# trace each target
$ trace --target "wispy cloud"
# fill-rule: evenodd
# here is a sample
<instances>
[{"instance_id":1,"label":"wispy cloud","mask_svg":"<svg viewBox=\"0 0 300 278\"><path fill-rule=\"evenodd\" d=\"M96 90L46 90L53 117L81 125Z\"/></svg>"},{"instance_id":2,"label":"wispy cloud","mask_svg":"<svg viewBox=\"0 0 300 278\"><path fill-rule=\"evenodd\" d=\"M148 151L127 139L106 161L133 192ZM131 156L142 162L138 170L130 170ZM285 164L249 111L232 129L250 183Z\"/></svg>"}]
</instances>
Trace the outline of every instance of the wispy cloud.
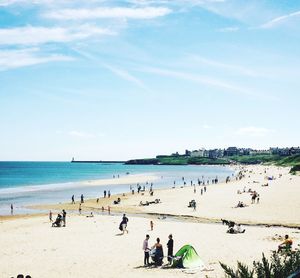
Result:
<instances>
[{"instance_id":1,"label":"wispy cloud","mask_svg":"<svg viewBox=\"0 0 300 278\"><path fill-rule=\"evenodd\" d=\"M71 61L74 59L72 58L64 55L52 54L47 54L49 55L39 53L39 49L33 48L34 49L14 50L0 50L0 70L5 70L22 67L51 62L60 61Z\"/></svg>"},{"instance_id":2,"label":"wispy cloud","mask_svg":"<svg viewBox=\"0 0 300 278\"><path fill-rule=\"evenodd\" d=\"M97 134L85 132L76 130L71 130L73 131L68 132L68 136L69 135L73 137L89 139L94 138L101 137L104 135L102 134Z\"/></svg>"},{"instance_id":3,"label":"wispy cloud","mask_svg":"<svg viewBox=\"0 0 300 278\"><path fill-rule=\"evenodd\" d=\"M184 72L158 68L149 67L147 68L143 68L142 71L159 75L191 81L205 85L206 85L218 88L224 89L228 92L233 93L238 93L240 94L253 96L254 94L248 90L240 87L217 79L191 73Z\"/></svg>"},{"instance_id":4,"label":"wispy cloud","mask_svg":"<svg viewBox=\"0 0 300 278\"><path fill-rule=\"evenodd\" d=\"M104 8L84 9L64 9L57 11L57 10L44 13L43 15L44 17L58 20L87 20L105 18L110 18L141 19L150 19L167 15L172 12L170 8L164 7L145 7L141 8L123 7L102 7Z\"/></svg>"},{"instance_id":5,"label":"wispy cloud","mask_svg":"<svg viewBox=\"0 0 300 278\"><path fill-rule=\"evenodd\" d=\"M141 88L146 90L149 91L149 89L145 86L144 82L134 76L127 71L126 70L111 66L111 65L104 64L103 66L108 69L113 73L121 78L134 84Z\"/></svg>"},{"instance_id":6,"label":"wispy cloud","mask_svg":"<svg viewBox=\"0 0 300 278\"><path fill-rule=\"evenodd\" d=\"M232 71L240 74L254 77L259 75L256 71L246 68L242 66L225 63L209 59L196 55L190 55L190 56L194 62L196 62L204 64L210 66L228 71Z\"/></svg>"},{"instance_id":7,"label":"wispy cloud","mask_svg":"<svg viewBox=\"0 0 300 278\"><path fill-rule=\"evenodd\" d=\"M240 28L236 26L232 26L234 27L226 27L218 29L218 30L216 31L225 33L228 32L235 32L240 30Z\"/></svg>"},{"instance_id":8,"label":"wispy cloud","mask_svg":"<svg viewBox=\"0 0 300 278\"><path fill-rule=\"evenodd\" d=\"M0 29L0 45L34 45L55 42L57 43L62 42L67 42L79 40L97 36L110 35L115 34L111 30L98 27L94 25L82 25L75 28L51 27L35 27L31 26L12 28L5 28Z\"/></svg>"},{"instance_id":9,"label":"wispy cloud","mask_svg":"<svg viewBox=\"0 0 300 278\"><path fill-rule=\"evenodd\" d=\"M251 126L247 127L239 128L236 132L237 135L247 136L256 137L264 137L268 135L273 132L273 130L266 128L260 127Z\"/></svg>"},{"instance_id":10,"label":"wispy cloud","mask_svg":"<svg viewBox=\"0 0 300 278\"><path fill-rule=\"evenodd\" d=\"M274 27L284 23L285 22L293 18L298 17L300 16L300 11L299 11L278 17L275 18L267 22L260 26L261 28L266 29Z\"/></svg>"},{"instance_id":11,"label":"wispy cloud","mask_svg":"<svg viewBox=\"0 0 300 278\"><path fill-rule=\"evenodd\" d=\"M118 67L103 63L99 62L99 66L103 67L107 69L116 75L124 80L128 81L147 91L150 91L144 83L144 82L133 75L126 70L122 69ZM97 57L94 56L89 53L86 52L76 48L73 48L73 50L82 56L89 60L92 60L97 62Z\"/></svg>"}]
</instances>

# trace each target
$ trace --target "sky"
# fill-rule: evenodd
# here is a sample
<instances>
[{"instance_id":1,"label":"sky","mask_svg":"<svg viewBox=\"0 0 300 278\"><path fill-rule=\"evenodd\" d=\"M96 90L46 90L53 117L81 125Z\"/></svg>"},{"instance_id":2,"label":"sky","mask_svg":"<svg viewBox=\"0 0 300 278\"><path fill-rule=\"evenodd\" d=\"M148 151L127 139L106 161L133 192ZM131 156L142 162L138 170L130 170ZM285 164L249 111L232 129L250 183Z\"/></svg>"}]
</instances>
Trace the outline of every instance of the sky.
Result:
<instances>
[{"instance_id":1,"label":"sky","mask_svg":"<svg viewBox=\"0 0 300 278\"><path fill-rule=\"evenodd\" d=\"M277 146L300 146L299 108L300 104L300 2L284 0L254 0L250 1L222 0L85 0L0 0L0 160L16 160L67 161L74 157L79 160L122 160L147 157L202 148L224 148L232 146L262 149Z\"/></svg>"}]
</instances>

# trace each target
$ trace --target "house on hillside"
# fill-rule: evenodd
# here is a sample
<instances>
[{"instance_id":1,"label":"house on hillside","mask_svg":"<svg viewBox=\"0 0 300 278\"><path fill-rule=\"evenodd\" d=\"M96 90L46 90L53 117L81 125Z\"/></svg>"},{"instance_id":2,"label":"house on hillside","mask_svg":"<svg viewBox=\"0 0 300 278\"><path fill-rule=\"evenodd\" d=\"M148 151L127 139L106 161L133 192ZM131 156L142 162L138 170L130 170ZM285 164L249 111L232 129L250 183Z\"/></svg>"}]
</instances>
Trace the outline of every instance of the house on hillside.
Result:
<instances>
[{"instance_id":1,"label":"house on hillside","mask_svg":"<svg viewBox=\"0 0 300 278\"><path fill-rule=\"evenodd\" d=\"M239 155L239 149L236 147L231 147L227 148L224 152L224 156L234 156Z\"/></svg>"}]
</instances>

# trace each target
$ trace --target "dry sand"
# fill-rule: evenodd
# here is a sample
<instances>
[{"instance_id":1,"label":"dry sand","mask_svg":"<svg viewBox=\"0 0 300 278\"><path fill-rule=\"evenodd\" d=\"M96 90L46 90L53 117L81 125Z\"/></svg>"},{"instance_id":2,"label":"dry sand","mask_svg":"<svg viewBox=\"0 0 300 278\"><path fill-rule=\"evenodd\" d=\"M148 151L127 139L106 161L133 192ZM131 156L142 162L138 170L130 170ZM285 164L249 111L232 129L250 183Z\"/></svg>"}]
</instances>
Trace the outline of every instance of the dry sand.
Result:
<instances>
[{"instance_id":1,"label":"dry sand","mask_svg":"<svg viewBox=\"0 0 300 278\"><path fill-rule=\"evenodd\" d=\"M21 219L3 222L0 226L1 232L0 242L1 246L0 277L16 277L17 273L29 274L33 277L46 278L89 277L89 278L110 277L187 277L192 276L178 269L148 269L143 267L143 258L142 243L146 233L150 234L150 244L154 243L156 237L160 237L165 248L168 233L173 233L175 244L174 249L178 250L182 245L189 243L193 245L207 266L215 270L204 272L197 272L196 277L225 277L218 262L221 261L235 266L237 260L251 264L254 259L260 259L262 251L268 255L276 248L279 242L270 238L276 234L282 235L289 233L293 238L295 242L299 242L300 238L299 230L283 228L248 227L246 233L236 235L226 234L226 227L219 224L207 224L183 223L174 221L154 219L154 231L149 231L149 218L129 217L129 234L119 235L118 225L120 221L120 216L96 216L92 219L84 216L70 216L67 220L67 228L51 228L46 216L29 219Z\"/></svg>"},{"instance_id":2,"label":"dry sand","mask_svg":"<svg viewBox=\"0 0 300 278\"><path fill-rule=\"evenodd\" d=\"M263 251L268 257L276 248L280 241L272 239L276 234L283 235L288 234L293 238L295 247L300 241L300 230L291 228L247 226L245 234L226 234L226 227L218 223L196 223L180 220L183 215L196 217L193 221L214 221L223 218L244 223L258 224L260 223L296 226L300 227L300 205L298 198L300 191L300 176L290 176L287 168L256 166L248 166L245 173L246 177L240 181L208 186L206 194L200 195L200 187L196 186L197 192L193 193L193 187L178 188L165 190L155 190L153 198L147 192L143 195L128 195L122 198L121 204L117 205L110 204L116 197L101 199L97 205L96 200L90 200L83 204L83 208L87 213L94 209L95 217L89 218L68 212L67 227L63 228L52 228L46 216L41 216L7 220L0 219L0 242L1 246L0 277L16 277L17 273L30 274L34 277L56 277L60 278L77 277L179 277L187 277L192 276L178 269L150 269L142 267L143 261L142 243L146 233L150 234L150 243L153 244L156 237L160 237L165 248L168 234L173 233L176 251L183 245L189 243L194 246L206 265L215 270L204 272L197 272L193 277L225 277L218 262L221 261L234 266L238 260L251 264L254 259L259 259ZM146 216L129 216L129 234L120 236L118 228L121 216L98 215L98 209L102 206L112 206L112 211L167 214L178 215L179 222L170 217L162 220L157 219L158 215ZM238 189L243 190L244 186L256 190L260 195L260 203L252 205L249 193L237 194ZM57 208L78 209L78 204L47 205L47 208ZM142 207L138 205L140 201L149 201L160 198L162 203ZM191 199L195 199L198 204L196 212L186 206ZM268 188L260 185L266 183L265 176L273 176L277 179L269 182ZM239 201L243 201L250 206L244 208L232 208ZM154 231L149 231L149 224L151 218L154 222ZM267 174L263 173L266 167Z\"/></svg>"}]
</instances>

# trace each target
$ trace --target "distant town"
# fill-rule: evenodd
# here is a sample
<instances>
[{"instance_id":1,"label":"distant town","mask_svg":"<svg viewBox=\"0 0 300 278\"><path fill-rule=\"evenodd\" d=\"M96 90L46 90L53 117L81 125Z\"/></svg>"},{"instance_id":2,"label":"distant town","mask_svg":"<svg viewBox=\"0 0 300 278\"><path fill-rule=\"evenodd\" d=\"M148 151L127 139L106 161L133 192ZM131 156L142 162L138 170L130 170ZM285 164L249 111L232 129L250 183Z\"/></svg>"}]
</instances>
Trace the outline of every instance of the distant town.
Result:
<instances>
[{"instance_id":1,"label":"distant town","mask_svg":"<svg viewBox=\"0 0 300 278\"><path fill-rule=\"evenodd\" d=\"M263 163L268 164L272 164L280 166L288 166L292 167L292 170L299 171L300 165L300 147L291 147L281 148L277 147L264 150L259 150L248 148L229 147L224 149L207 149L203 148L196 150L187 150L182 154L176 152L169 155L158 155L154 158L134 159L124 162L127 164L142 164L165 165L224 165L241 163L239 164L258 164Z\"/></svg>"},{"instance_id":2,"label":"distant town","mask_svg":"<svg viewBox=\"0 0 300 278\"><path fill-rule=\"evenodd\" d=\"M226 149L207 149L203 148L198 150L194 150L192 151L186 150L184 154L181 154L184 156L197 157L218 158L234 156L255 155L271 155L288 156L293 155L300 154L300 147L282 148L270 148L267 150L259 150L248 148L229 147ZM181 155L177 152L172 154L170 155L172 156L179 156ZM161 156L159 155L156 157L158 158Z\"/></svg>"}]
</instances>

